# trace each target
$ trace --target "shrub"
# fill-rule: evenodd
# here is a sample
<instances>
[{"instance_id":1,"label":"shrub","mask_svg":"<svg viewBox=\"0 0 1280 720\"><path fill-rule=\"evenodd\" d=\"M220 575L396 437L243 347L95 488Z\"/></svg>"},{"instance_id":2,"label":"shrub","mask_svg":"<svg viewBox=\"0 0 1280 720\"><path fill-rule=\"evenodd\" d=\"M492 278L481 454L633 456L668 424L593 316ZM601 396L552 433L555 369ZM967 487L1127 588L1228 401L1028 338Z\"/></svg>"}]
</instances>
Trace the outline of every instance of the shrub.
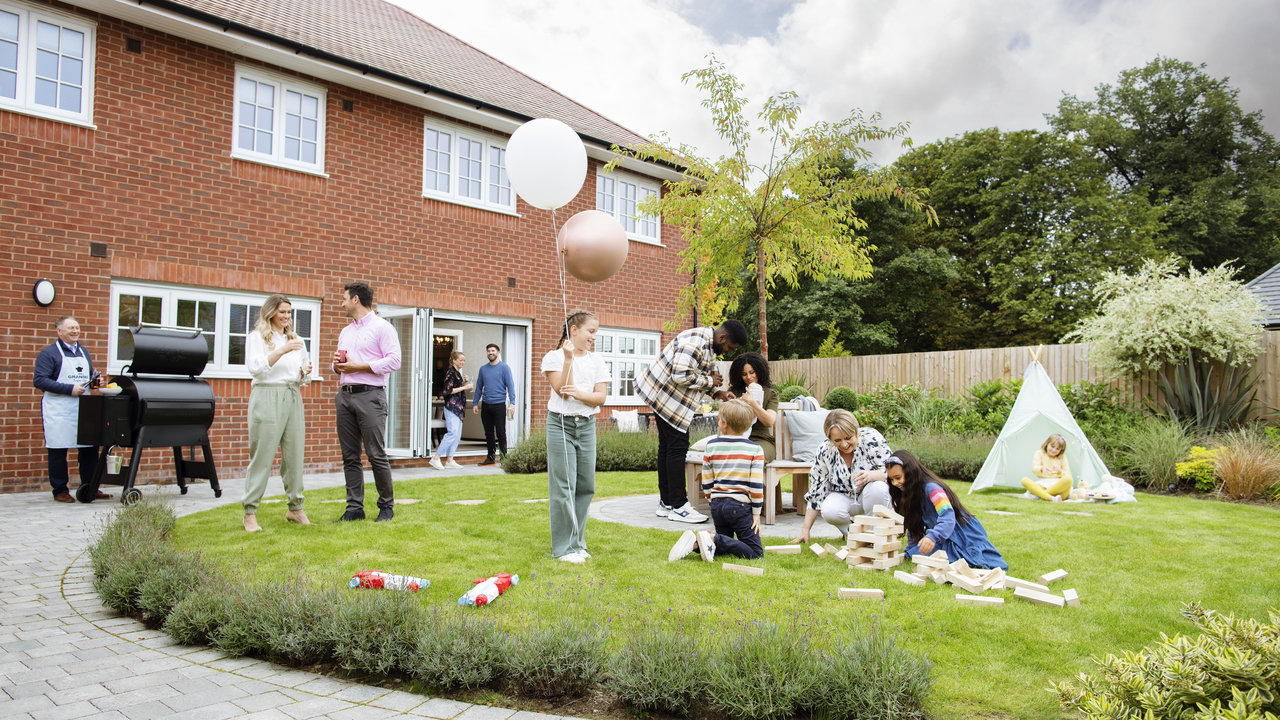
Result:
<instances>
[{"instance_id":1,"label":"shrub","mask_svg":"<svg viewBox=\"0 0 1280 720\"><path fill-rule=\"evenodd\" d=\"M1177 463L1176 468L1179 484L1194 486L1196 490L1203 492L1210 492L1215 489L1217 482L1215 478L1215 462L1222 449L1216 448L1211 450L1200 446L1192 446L1189 458L1185 461Z\"/></svg>"},{"instance_id":2,"label":"shrub","mask_svg":"<svg viewBox=\"0 0 1280 720\"><path fill-rule=\"evenodd\" d=\"M780 378L774 377L775 387L783 388L792 386L801 388L801 394L808 396L814 395L815 385L809 382L807 376L806 372L790 369Z\"/></svg>"},{"instance_id":3,"label":"shrub","mask_svg":"<svg viewBox=\"0 0 1280 720\"><path fill-rule=\"evenodd\" d=\"M822 403L823 407L829 410L836 409L844 409L852 413L858 410L860 398L856 392L847 386L837 386L828 391Z\"/></svg>"},{"instance_id":4,"label":"shrub","mask_svg":"<svg viewBox=\"0 0 1280 720\"><path fill-rule=\"evenodd\" d=\"M410 592L362 592L343 599L329 618L324 631L333 648L333 658L345 669L382 675L411 671L418 663L417 649L425 619L420 601Z\"/></svg>"},{"instance_id":5,"label":"shrub","mask_svg":"<svg viewBox=\"0 0 1280 720\"><path fill-rule=\"evenodd\" d=\"M918 399L908 401L901 409L902 422L898 429L908 432L929 433L941 433L952 418L963 410L963 403L958 400L929 394Z\"/></svg>"},{"instance_id":6,"label":"shrub","mask_svg":"<svg viewBox=\"0 0 1280 720\"><path fill-rule=\"evenodd\" d=\"M216 581L201 587L199 592L190 593L174 607L164 622L162 629L179 643L186 645L211 645L213 638L237 611L237 599L224 583Z\"/></svg>"},{"instance_id":7,"label":"shrub","mask_svg":"<svg viewBox=\"0 0 1280 720\"><path fill-rule=\"evenodd\" d=\"M519 474L529 474L547 472L546 443L546 433L545 428L539 428L530 432L528 436L518 442L515 447L511 448L500 464L506 473Z\"/></svg>"},{"instance_id":8,"label":"shrub","mask_svg":"<svg viewBox=\"0 0 1280 720\"><path fill-rule=\"evenodd\" d=\"M505 671L509 682L518 693L530 697L543 698L581 695L599 679L606 667L606 655L607 631L594 623L584 624L567 618L547 628L532 630L513 639L505 653Z\"/></svg>"},{"instance_id":9,"label":"shrub","mask_svg":"<svg viewBox=\"0 0 1280 720\"><path fill-rule=\"evenodd\" d=\"M209 582L211 574L209 567L199 553L174 552L162 546L159 553L151 556L149 574L144 576L137 590L136 606L145 621L154 624L162 624L176 605L190 594Z\"/></svg>"},{"instance_id":10,"label":"shrub","mask_svg":"<svg viewBox=\"0 0 1280 720\"><path fill-rule=\"evenodd\" d=\"M1220 483L1220 492L1236 500L1255 500L1271 493L1280 481L1280 452L1264 436L1255 430L1244 429L1223 434L1220 438L1223 444L1217 457L1215 471Z\"/></svg>"},{"instance_id":11,"label":"shrub","mask_svg":"<svg viewBox=\"0 0 1280 720\"><path fill-rule=\"evenodd\" d=\"M267 654L270 640L261 634L255 624L257 612L265 609L270 600L270 595L264 587L255 585L229 586L225 592L227 613L217 628L210 636L210 645L232 656Z\"/></svg>"},{"instance_id":12,"label":"shrub","mask_svg":"<svg viewBox=\"0 0 1280 720\"><path fill-rule=\"evenodd\" d=\"M1126 477L1136 486L1144 486L1162 489L1178 482L1177 464L1187 457L1196 440L1185 426L1168 418L1151 417L1120 431L1111 444L1110 460L1112 473Z\"/></svg>"},{"instance_id":13,"label":"shrub","mask_svg":"<svg viewBox=\"0 0 1280 720\"><path fill-rule=\"evenodd\" d=\"M601 428L597 435L597 452L596 469L601 472L622 471L656 471L658 437L655 430L626 433L617 431L607 426L597 426Z\"/></svg>"},{"instance_id":14,"label":"shrub","mask_svg":"<svg viewBox=\"0 0 1280 720\"><path fill-rule=\"evenodd\" d=\"M917 456L925 466L930 468L942 478L969 481L975 480L995 441L995 437L988 435L957 435L946 433L919 433L907 432L889 437L890 448L905 448Z\"/></svg>"},{"instance_id":15,"label":"shrub","mask_svg":"<svg viewBox=\"0 0 1280 720\"><path fill-rule=\"evenodd\" d=\"M812 712L816 718L856 718L860 720L893 720L926 718L925 704L931 685L931 663L926 659L914 655L898 645L894 637L877 622L867 625L851 619L847 633L840 634L844 639L823 653L820 678L813 688Z\"/></svg>"},{"instance_id":16,"label":"shrub","mask_svg":"<svg viewBox=\"0 0 1280 720\"><path fill-rule=\"evenodd\" d=\"M760 620L730 632L724 640L713 652L710 665L701 664L700 669L705 671L711 691L710 703L731 718L742 720L754 720L792 717L810 695L819 679L819 658L809 646L807 638L786 632L772 621Z\"/></svg>"},{"instance_id":17,"label":"shrub","mask_svg":"<svg viewBox=\"0 0 1280 720\"><path fill-rule=\"evenodd\" d=\"M801 396L808 395L806 389L801 385L779 385L779 398L780 402L790 402Z\"/></svg>"},{"instance_id":18,"label":"shrub","mask_svg":"<svg viewBox=\"0 0 1280 720\"><path fill-rule=\"evenodd\" d=\"M1076 679L1051 686L1065 709L1077 711L1090 719L1124 718L1210 720L1274 718L1280 711L1280 694L1275 691L1280 678L1280 617L1272 612L1270 625L1253 620L1244 620L1202 609L1198 602L1186 606L1181 614L1191 620L1202 633L1194 639L1179 634L1135 653L1126 651L1121 658L1111 654L1093 660L1101 670L1099 677L1080 672Z\"/></svg>"},{"instance_id":19,"label":"shrub","mask_svg":"<svg viewBox=\"0 0 1280 720\"><path fill-rule=\"evenodd\" d=\"M701 641L686 631L661 628L651 632L638 632L628 638L610 663L608 686L630 706L643 711L656 711L681 716L688 716L694 708L706 703L708 689L705 674L690 669L703 667L707 660Z\"/></svg>"},{"instance_id":20,"label":"shrub","mask_svg":"<svg viewBox=\"0 0 1280 720\"><path fill-rule=\"evenodd\" d=\"M333 642L326 632L340 603L348 599L340 594L341 590L316 587L304 577L299 576L288 580L263 586L256 596L260 601L259 609L253 613L251 626L265 641L265 655L276 662L306 665L326 660L333 656Z\"/></svg>"},{"instance_id":21,"label":"shrub","mask_svg":"<svg viewBox=\"0 0 1280 720\"><path fill-rule=\"evenodd\" d=\"M104 605L125 614L136 615L153 624L162 623L169 612L198 580L193 575L201 563L170 551L166 541L177 520L170 508L154 501L147 500L115 510L89 549L94 575L94 587Z\"/></svg>"},{"instance_id":22,"label":"shrub","mask_svg":"<svg viewBox=\"0 0 1280 720\"><path fill-rule=\"evenodd\" d=\"M502 676L506 642L504 634L492 619L435 609L427 616L418 640L417 654L410 673L428 686L445 690L477 688L490 684Z\"/></svg>"}]
</instances>

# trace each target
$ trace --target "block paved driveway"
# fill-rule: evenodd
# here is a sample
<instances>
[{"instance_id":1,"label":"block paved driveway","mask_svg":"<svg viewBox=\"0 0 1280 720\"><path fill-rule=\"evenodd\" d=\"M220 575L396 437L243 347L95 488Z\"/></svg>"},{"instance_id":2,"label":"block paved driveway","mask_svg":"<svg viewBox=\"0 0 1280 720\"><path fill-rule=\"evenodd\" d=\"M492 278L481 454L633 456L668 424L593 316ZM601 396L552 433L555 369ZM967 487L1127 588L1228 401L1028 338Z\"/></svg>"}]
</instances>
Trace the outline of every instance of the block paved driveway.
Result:
<instances>
[{"instance_id":1,"label":"block paved driveway","mask_svg":"<svg viewBox=\"0 0 1280 720\"><path fill-rule=\"evenodd\" d=\"M178 645L166 635L103 607L92 587L92 574L86 549L96 529L118 503L120 488L103 488L117 498L85 505L55 503L48 492L0 495L0 684L0 718L47 720L78 718L186 718L204 720L245 717L282 720L420 717L472 720L548 720L551 716L463 703L352 683L257 660L230 657L211 649ZM240 501L242 480L223 480L223 497L216 500L206 484L193 485L184 497L172 486L144 486L143 493L170 501L179 515ZM420 469L394 470L396 480L422 477L426 474L500 474L500 468L471 468L444 472ZM305 488L341 486L341 474L306 475ZM282 493L278 478L272 478L267 494ZM260 512L283 512L285 505L266 505Z\"/></svg>"}]
</instances>

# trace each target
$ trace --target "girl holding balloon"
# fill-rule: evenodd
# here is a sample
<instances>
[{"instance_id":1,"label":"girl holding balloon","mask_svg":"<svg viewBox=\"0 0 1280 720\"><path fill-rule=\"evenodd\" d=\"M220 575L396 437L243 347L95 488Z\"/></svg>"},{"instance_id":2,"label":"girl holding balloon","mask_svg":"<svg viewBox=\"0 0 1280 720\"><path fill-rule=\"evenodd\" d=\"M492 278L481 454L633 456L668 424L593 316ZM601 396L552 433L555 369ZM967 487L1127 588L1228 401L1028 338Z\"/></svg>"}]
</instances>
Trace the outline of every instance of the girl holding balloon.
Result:
<instances>
[{"instance_id":1,"label":"girl holding balloon","mask_svg":"<svg viewBox=\"0 0 1280 720\"><path fill-rule=\"evenodd\" d=\"M559 342L542 360L541 371L551 386L546 427L546 444L548 469L550 530L553 556L565 562L580 564L590 558L584 538L589 506L594 496L596 454L595 417L606 400L606 391L611 378L607 365L593 352L599 325L597 318L588 310L574 310L565 320Z\"/></svg>"}]
</instances>

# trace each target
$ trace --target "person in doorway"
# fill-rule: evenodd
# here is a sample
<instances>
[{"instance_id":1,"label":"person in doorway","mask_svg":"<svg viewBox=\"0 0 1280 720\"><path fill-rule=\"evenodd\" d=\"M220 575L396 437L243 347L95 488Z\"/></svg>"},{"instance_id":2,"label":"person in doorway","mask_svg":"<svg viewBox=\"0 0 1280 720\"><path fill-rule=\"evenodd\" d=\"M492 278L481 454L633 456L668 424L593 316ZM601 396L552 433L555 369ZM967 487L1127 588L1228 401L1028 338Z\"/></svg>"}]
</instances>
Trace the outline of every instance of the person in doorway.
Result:
<instances>
[{"instance_id":1,"label":"person in doorway","mask_svg":"<svg viewBox=\"0 0 1280 720\"><path fill-rule=\"evenodd\" d=\"M503 459L507 453L506 420L515 414L515 387L512 371L506 363L500 360L500 347L492 342L486 346L488 363L480 368L476 382L473 403L473 413L480 414L486 438L487 456L479 465L494 465L499 457L495 455L495 446Z\"/></svg>"},{"instance_id":2,"label":"person in doorway","mask_svg":"<svg viewBox=\"0 0 1280 720\"><path fill-rule=\"evenodd\" d=\"M339 390L335 398L337 429L343 457L347 507L339 521L364 520L364 481L361 453L362 446L373 470L379 510L376 522L390 521L394 516L394 494L390 465L385 448L385 429L388 411L386 389L389 374L401 366L401 353L398 336L393 326L373 312L373 291L366 283L357 281L344 286L340 305L351 322L339 334L338 349L334 351L332 369L341 376Z\"/></svg>"},{"instance_id":3,"label":"person in doorway","mask_svg":"<svg viewBox=\"0 0 1280 720\"><path fill-rule=\"evenodd\" d=\"M89 352L79 343L80 327L75 317L63 315L53 326L59 337L37 355L33 378L33 385L44 393L41 406L50 482L54 499L59 502L72 503L74 499L69 492L68 448L77 448L78 473L82 485L92 482L92 474L99 458L99 447L77 445L79 397L89 391L94 372ZM109 499L111 495L97 490L95 499Z\"/></svg>"},{"instance_id":4,"label":"person in doorway","mask_svg":"<svg viewBox=\"0 0 1280 720\"><path fill-rule=\"evenodd\" d=\"M705 327L687 330L677 335L664 349L656 361L646 366L636 381L637 394L653 410L659 438L657 463L660 501L656 514L677 522L694 523L706 522L708 518L695 510L689 502L685 482L684 464L689 445L689 429L697 409L709 393L722 400L734 399L732 392L715 390L724 382L715 365L717 355L734 351L749 342L745 326L735 319L729 319L717 328Z\"/></svg>"},{"instance_id":5,"label":"person in doorway","mask_svg":"<svg viewBox=\"0 0 1280 720\"><path fill-rule=\"evenodd\" d=\"M883 435L876 429L860 427L852 412L842 409L829 411L823 425L827 438L816 453L811 472L811 488L805 496L808 505L800 534L794 542L800 543L809 541L811 528L819 515L846 537L853 517L859 515L871 515L875 505L893 508L884 462L892 454Z\"/></svg>"},{"instance_id":6,"label":"person in doorway","mask_svg":"<svg viewBox=\"0 0 1280 720\"><path fill-rule=\"evenodd\" d=\"M442 395L444 399L443 413L446 424L446 433L430 462L431 466L440 469L462 467L453 458L459 444L465 412L465 392L474 388L468 376L461 373L461 369L466 363L465 353L455 349L450 354L449 365L443 383ZM442 455L446 460L441 463Z\"/></svg>"},{"instance_id":7,"label":"person in doorway","mask_svg":"<svg viewBox=\"0 0 1280 720\"><path fill-rule=\"evenodd\" d=\"M590 558L585 541L585 526L595 487L596 441L596 417L605 401L611 376L607 365L593 352L600 323L593 314L584 310L575 310L566 318L557 347L544 356L540 369L551 385L546 426L546 444L549 487L549 516L553 558L578 565Z\"/></svg>"},{"instance_id":8,"label":"person in doorway","mask_svg":"<svg viewBox=\"0 0 1280 720\"><path fill-rule=\"evenodd\" d=\"M310 381L311 363L304 340L295 333L292 326L291 303L285 295L273 294L263 303L254 329L246 337L245 351L246 367L253 379L248 406L248 420L250 461L247 469L242 504L244 508L243 526L248 533L261 530L256 518L260 500L266 489L276 450L280 449L280 474L288 500L286 521L303 525L310 525L303 508L303 471L305 436L303 403L299 387Z\"/></svg>"}]
</instances>

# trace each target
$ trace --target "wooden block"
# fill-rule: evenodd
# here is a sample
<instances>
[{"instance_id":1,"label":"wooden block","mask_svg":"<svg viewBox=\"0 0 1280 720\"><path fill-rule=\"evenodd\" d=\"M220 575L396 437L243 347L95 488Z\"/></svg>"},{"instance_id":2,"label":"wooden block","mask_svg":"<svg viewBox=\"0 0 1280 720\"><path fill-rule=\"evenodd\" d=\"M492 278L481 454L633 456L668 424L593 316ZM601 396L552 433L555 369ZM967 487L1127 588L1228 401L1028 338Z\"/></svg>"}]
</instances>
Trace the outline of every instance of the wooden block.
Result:
<instances>
[{"instance_id":1,"label":"wooden block","mask_svg":"<svg viewBox=\"0 0 1280 720\"><path fill-rule=\"evenodd\" d=\"M827 550L823 547L815 543L809 545L809 547L812 552L819 557L823 557L827 554Z\"/></svg>"},{"instance_id":2,"label":"wooden block","mask_svg":"<svg viewBox=\"0 0 1280 720\"><path fill-rule=\"evenodd\" d=\"M943 550L939 549L930 555L930 557L938 558L944 560L948 559L947 553Z\"/></svg>"},{"instance_id":3,"label":"wooden block","mask_svg":"<svg viewBox=\"0 0 1280 720\"><path fill-rule=\"evenodd\" d=\"M738 565L728 563L724 563L722 566L723 570L754 576L760 576L764 574L764 568Z\"/></svg>"},{"instance_id":4,"label":"wooden block","mask_svg":"<svg viewBox=\"0 0 1280 720\"><path fill-rule=\"evenodd\" d=\"M915 575L922 577L930 577L935 570L927 566L921 565L915 565L912 571Z\"/></svg>"},{"instance_id":5,"label":"wooden block","mask_svg":"<svg viewBox=\"0 0 1280 720\"><path fill-rule=\"evenodd\" d=\"M871 547L861 547L854 550L850 551L850 555L866 558L871 560L882 559L884 554L877 551Z\"/></svg>"},{"instance_id":6,"label":"wooden block","mask_svg":"<svg viewBox=\"0 0 1280 720\"><path fill-rule=\"evenodd\" d=\"M1012 587L1016 589L1020 587L1029 590L1044 593L1049 593L1048 587L1006 575L1004 579L1004 584L1006 588Z\"/></svg>"},{"instance_id":7,"label":"wooden block","mask_svg":"<svg viewBox=\"0 0 1280 720\"><path fill-rule=\"evenodd\" d=\"M851 551L847 548L842 549L834 553L835 558L841 561L846 561Z\"/></svg>"},{"instance_id":8,"label":"wooden block","mask_svg":"<svg viewBox=\"0 0 1280 720\"><path fill-rule=\"evenodd\" d=\"M1066 600L1062 597L1021 587L1017 587L1014 591L1014 596L1026 600L1035 604L1060 608L1064 607Z\"/></svg>"},{"instance_id":9,"label":"wooden block","mask_svg":"<svg viewBox=\"0 0 1280 720\"><path fill-rule=\"evenodd\" d=\"M903 516L897 513L892 509L882 505L875 505L872 511L874 515L884 518L893 520L895 524L902 525L905 520Z\"/></svg>"},{"instance_id":10,"label":"wooden block","mask_svg":"<svg viewBox=\"0 0 1280 720\"><path fill-rule=\"evenodd\" d=\"M947 582L946 577L946 573L941 570L935 570L930 576L934 583L938 585L942 585Z\"/></svg>"},{"instance_id":11,"label":"wooden block","mask_svg":"<svg viewBox=\"0 0 1280 720\"><path fill-rule=\"evenodd\" d=\"M867 543L873 543L884 542L884 537L875 535L868 533L852 533L848 535L847 540L848 544L852 545L856 542Z\"/></svg>"},{"instance_id":12,"label":"wooden block","mask_svg":"<svg viewBox=\"0 0 1280 720\"><path fill-rule=\"evenodd\" d=\"M1046 586L1069 575L1064 569L1059 569L1041 576L1039 579L1042 584Z\"/></svg>"},{"instance_id":13,"label":"wooden block","mask_svg":"<svg viewBox=\"0 0 1280 720\"><path fill-rule=\"evenodd\" d=\"M951 563L951 570L975 582L980 578L962 557Z\"/></svg>"},{"instance_id":14,"label":"wooden block","mask_svg":"<svg viewBox=\"0 0 1280 720\"><path fill-rule=\"evenodd\" d=\"M898 570L894 572L894 578L906 584L921 587L927 583L924 578Z\"/></svg>"},{"instance_id":15,"label":"wooden block","mask_svg":"<svg viewBox=\"0 0 1280 720\"><path fill-rule=\"evenodd\" d=\"M890 525L888 526L880 526L874 527L869 530L870 534L883 537L896 537L901 535L905 532L905 528L900 525Z\"/></svg>"},{"instance_id":16,"label":"wooden block","mask_svg":"<svg viewBox=\"0 0 1280 720\"><path fill-rule=\"evenodd\" d=\"M895 552L901 550L903 546L902 540L891 540L893 541L874 544L871 546L877 550L883 552Z\"/></svg>"},{"instance_id":17,"label":"wooden block","mask_svg":"<svg viewBox=\"0 0 1280 720\"><path fill-rule=\"evenodd\" d=\"M829 555L833 555L837 552L837 548L833 545L829 543L824 544L824 548Z\"/></svg>"},{"instance_id":18,"label":"wooden block","mask_svg":"<svg viewBox=\"0 0 1280 720\"><path fill-rule=\"evenodd\" d=\"M902 521L889 518L872 515L860 515L853 518L852 523L866 527L898 526Z\"/></svg>"},{"instance_id":19,"label":"wooden block","mask_svg":"<svg viewBox=\"0 0 1280 720\"><path fill-rule=\"evenodd\" d=\"M1072 589L1063 590L1063 597L1067 605L1073 607L1080 607L1079 599L1076 590Z\"/></svg>"},{"instance_id":20,"label":"wooden block","mask_svg":"<svg viewBox=\"0 0 1280 720\"><path fill-rule=\"evenodd\" d=\"M798 554L802 551L803 547L797 544L786 544L782 545L767 546L763 549L768 553L783 554L789 555L792 554Z\"/></svg>"},{"instance_id":21,"label":"wooden block","mask_svg":"<svg viewBox=\"0 0 1280 720\"><path fill-rule=\"evenodd\" d=\"M981 580L994 571L993 569L971 568L978 577Z\"/></svg>"},{"instance_id":22,"label":"wooden block","mask_svg":"<svg viewBox=\"0 0 1280 720\"><path fill-rule=\"evenodd\" d=\"M1002 605L1006 603L1003 598L972 595L957 594L956 599L963 604L988 606L993 605Z\"/></svg>"},{"instance_id":23,"label":"wooden block","mask_svg":"<svg viewBox=\"0 0 1280 720\"><path fill-rule=\"evenodd\" d=\"M902 559L901 557L895 557L893 558L887 558L875 560L873 562L873 566L878 570L885 570L897 566L901 563Z\"/></svg>"},{"instance_id":24,"label":"wooden block","mask_svg":"<svg viewBox=\"0 0 1280 720\"><path fill-rule=\"evenodd\" d=\"M858 569L863 570L875 570L878 568L875 568L871 561L866 561L861 563L850 565L849 567Z\"/></svg>"},{"instance_id":25,"label":"wooden block","mask_svg":"<svg viewBox=\"0 0 1280 720\"><path fill-rule=\"evenodd\" d=\"M954 571L946 572L946 580L967 591L974 594L980 594L986 590L977 583L977 582Z\"/></svg>"},{"instance_id":26,"label":"wooden block","mask_svg":"<svg viewBox=\"0 0 1280 720\"><path fill-rule=\"evenodd\" d=\"M918 555L914 555L910 558L917 564L932 568L939 569L945 569L949 567L949 563L944 559L935 558L931 556Z\"/></svg>"},{"instance_id":27,"label":"wooden block","mask_svg":"<svg viewBox=\"0 0 1280 720\"><path fill-rule=\"evenodd\" d=\"M1005 575L1002 569L997 568L987 574L980 579L979 584L985 589L996 589L995 586L999 584L1002 589Z\"/></svg>"},{"instance_id":28,"label":"wooden block","mask_svg":"<svg viewBox=\"0 0 1280 720\"><path fill-rule=\"evenodd\" d=\"M875 589L841 588L837 591L840 599L878 599L882 600L884 596L883 590Z\"/></svg>"}]
</instances>

